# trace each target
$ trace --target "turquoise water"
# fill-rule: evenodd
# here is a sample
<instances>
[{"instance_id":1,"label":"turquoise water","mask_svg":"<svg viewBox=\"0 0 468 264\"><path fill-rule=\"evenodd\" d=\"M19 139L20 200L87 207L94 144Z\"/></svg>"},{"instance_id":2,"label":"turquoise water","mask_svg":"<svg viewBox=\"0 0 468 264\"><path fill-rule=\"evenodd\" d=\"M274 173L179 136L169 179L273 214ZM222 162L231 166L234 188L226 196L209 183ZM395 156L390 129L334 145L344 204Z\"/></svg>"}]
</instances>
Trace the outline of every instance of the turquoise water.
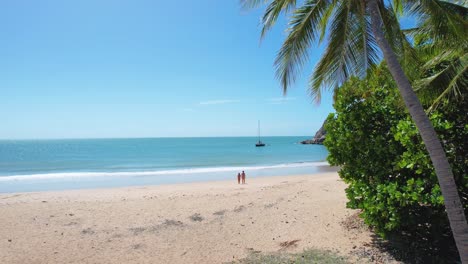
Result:
<instances>
[{"instance_id":1,"label":"turquoise water","mask_svg":"<svg viewBox=\"0 0 468 264\"><path fill-rule=\"evenodd\" d=\"M246 137L232 138L159 138L125 139L93 139L0 141L0 192L34 191L91 188L143 185L229 179L240 170L245 170L249 177L255 177L275 175L314 173L319 165L323 165L328 153L323 146L297 144L308 137L266 137L262 139L268 146L261 148L255 147L256 138Z\"/></svg>"}]
</instances>

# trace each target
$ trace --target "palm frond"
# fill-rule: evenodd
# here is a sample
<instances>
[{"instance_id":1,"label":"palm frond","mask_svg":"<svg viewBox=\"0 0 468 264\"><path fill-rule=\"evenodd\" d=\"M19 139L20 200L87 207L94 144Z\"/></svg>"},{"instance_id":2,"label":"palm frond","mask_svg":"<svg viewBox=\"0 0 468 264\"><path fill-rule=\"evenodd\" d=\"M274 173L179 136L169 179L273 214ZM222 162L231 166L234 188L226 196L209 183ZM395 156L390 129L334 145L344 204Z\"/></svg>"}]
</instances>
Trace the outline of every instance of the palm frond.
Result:
<instances>
[{"instance_id":1,"label":"palm frond","mask_svg":"<svg viewBox=\"0 0 468 264\"><path fill-rule=\"evenodd\" d=\"M352 18L351 10L352 6L351 2L345 1L340 1L333 16L330 28L330 35L328 40L329 44L327 48L316 66L312 75L309 81L309 89L310 95L314 98L317 103L321 98L321 91L323 88L328 89L333 89L342 83L350 76L352 71L350 68L356 57L354 55L352 50L350 49L348 40L351 35L351 28L354 24L350 22Z\"/></svg>"},{"instance_id":2,"label":"palm frond","mask_svg":"<svg viewBox=\"0 0 468 264\"><path fill-rule=\"evenodd\" d=\"M321 96L321 89L328 89L337 87L352 76L363 77L383 58L371 30L366 0L240 0L243 8L252 8L262 5L267 5L262 20L262 27L261 39L273 27L281 15L285 13L290 14L286 38L275 60L275 71L285 94L293 82L308 60L311 44L327 39L328 44L309 81L310 94L318 101ZM384 34L407 74L413 79L426 77L416 83L419 93L425 95L436 103L447 98L456 97L465 92L467 85L466 51L468 50L468 1L451 2L440 0L395 0L389 1L379 0L378 5L383 24ZM404 11L408 11L419 18L417 28L402 30L398 18ZM454 51L452 55L444 50ZM464 55L455 58L453 54Z\"/></svg>"},{"instance_id":3,"label":"palm frond","mask_svg":"<svg viewBox=\"0 0 468 264\"><path fill-rule=\"evenodd\" d=\"M422 62L421 58L419 56L418 51L414 48L413 44L409 41L405 33L406 32L400 31L400 36L402 43L402 49L400 59L400 63L409 79L412 80L418 78L418 74L419 70L418 69Z\"/></svg>"},{"instance_id":4,"label":"palm frond","mask_svg":"<svg viewBox=\"0 0 468 264\"><path fill-rule=\"evenodd\" d=\"M296 6L296 0L273 0L267 7L265 12L262 18L262 23L263 27L261 33L261 40L266 35L267 31L271 29L271 28L276 22L281 13L286 13L292 9Z\"/></svg>"},{"instance_id":5,"label":"palm frond","mask_svg":"<svg viewBox=\"0 0 468 264\"><path fill-rule=\"evenodd\" d=\"M444 99L448 98L449 101L451 97L452 98L461 98L462 101L467 91L468 83L468 68L466 65L452 80L447 87L432 103L428 110L429 112L433 110L438 108L438 106L442 103Z\"/></svg>"},{"instance_id":6,"label":"palm frond","mask_svg":"<svg viewBox=\"0 0 468 264\"><path fill-rule=\"evenodd\" d=\"M318 102L321 98L321 89L333 89L341 84L352 75L363 77L369 68L373 67L380 59L376 42L371 32L369 19L362 15L365 10L365 6L360 5L361 1L340 1L335 11L330 28L329 44L330 43L316 66L309 82L310 95Z\"/></svg>"},{"instance_id":7,"label":"palm frond","mask_svg":"<svg viewBox=\"0 0 468 264\"><path fill-rule=\"evenodd\" d=\"M415 89L424 103L431 105L429 109L430 110L436 109L443 100L457 100L463 97L468 91L468 54L458 57L456 53L452 52L443 52L443 53L429 61L423 66L423 70L428 72L426 77L415 82Z\"/></svg>"},{"instance_id":8,"label":"palm frond","mask_svg":"<svg viewBox=\"0 0 468 264\"><path fill-rule=\"evenodd\" d=\"M246 10L256 8L263 5L267 3L272 0L240 0L240 4L242 9Z\"/></svg>"},{"instance_id":9,"label":"palm frond","mask_svg":"<svg viewBox=\"0 0 468 264\"><path fill-rule=\"evenodd\" d=\"M431 33L430 38L433 42L439 42L444 43L447 45L454 43L459 43L468 42L468 9L466 5L462 3L462 5L450 2L437 0L422 0L418 1L412 0L408 1L408 9L410 13L419 16L421 23L417 26L421 28L421 32Z\"/></svg>"},{"instance_id":10,"label":"palm frond","mask_svg":"<svg viewBox=\"0 0 468 264\"><path fill-rule=\"evenodd\" d=\"M319 43L322 43L325 37L327 28L328 28L328 24L332 15L337 2L337 0L332 0L327 9L323 13L322 17L320 21L320 27L321 31L319 39Z\"/></svg>"},{"instance_id":11,"label":"palm frond","mask_svg":"<svg viewBox=\"0 0 468 264\"><path fill-rule=\"evenodd\" d=\"M445 1L435 0L414 1L410 0L411 12L419 13L420 17L417 28L405 33L412 36L420 60L426 61L416 68L419 73L420 79L414 82L414 88L423 103L428 106L430 111L437 108L442 102L462 99L468 91L468 75L467 71L468 59L467 55L468 45L468 39L466 35L467 26L468 10L465 4L450 3Z\"/></svg>"},{"instance_id":12,"label":"palm frond","mask_svg":"<svg viewBox=\"0 0 468 264\"><path fill-rule=\"evenodd\" d=\"M418 28L404 30L402 29L398 20L398 14L403 12L403 1L399 0L394 0L392 5L385 5L383 1L379 1L379 10L382 18L384 34L388 42L398 57L399 61L409 78L416 78L417 74L415 70L415 64L417 66L420 62L418 55L412 44L408 39L407 36L414 36L418 30Z\"/></svg>"},{"instance_id":13,"label":"palm frond","mask_svg":"<svg viewBox=\"0 0 468 264\"><path fill-rule=\"evenodd\" d=\"M308 49L312 43L316 40L317 32L320 31L320 20L324 12L328 7L331 2L328 0L309 0L304 3L304 5L294 11L289 24L288 35L279 52L275 61L276 75L280 81L285 94L287 89L295 80L296 76L308 59Z\"/></svg>"},{"instance_id":14,"label":"palm frond","mask_svg":"<svg viewBox=\"0 0 468 264\"><path fill-rule=\"evenodd\" d=\"M368 70L374 68L375 66L381 59L378 51L379 49L376 41L372 31L370 18L365 14L367 14L365 5L362 1L358 1L355 5L356 9L351 11L354 13L353 18L359 21L358 26L356 27L352 27L351 39L350 40L352 44L352 48L357 50L358 55L354 71L357 76L361 77L365 76Z\"/></svg>"},{"instance_id":15,"label":"palm frond","mask_svg":"<svg viewBox=\"0 0 468 264\"><path fill-rule=\"evenodd\" d=\"M414 28L412 28L402 29L402 32L406 35L412 36L416 33L417 33L419 29L416 27Z\"/></svg>"},{"instance_id":16,"label":"palm frond","mask_svg":"<svg viewBox=\"0 0 468 264\"><path fill-rule=\"evenodd\" d=\"M401 0L393 0L392 2L393 10L395 10L395 13L397 17L403 15L404 11L404 5Z\"/></svg>"},{"instance_id":17,"label":"palm frond","mask_svg":"<svg viewBox=\"0 0 468 264\"><path fill-rule=\"evenodd\" d=\"M384 5L383 1L380 1L379 4L380 13L382 18L383 24L384 33L386 38L393 50L397 55L400 59L403 53L404 49L403 44L404 40L402 38L400 25L392 6L388 6Z\"/></svg>"},{"instance_id":18,"label":"palm frond","mask_svg":"<svg viewBox=\"0 0 468 264\"><path fill-rule=\"evenodd\" d=\"M429 54L430 57L431 55L431 59L427 61L423 66L422 64L422 70L429 71L440 66L443 62L447 62L455 60L458 55L459 55L457 51L449 49L450 50L445 50L441 49L438 54Z\"/></svg>"}]
</instances>

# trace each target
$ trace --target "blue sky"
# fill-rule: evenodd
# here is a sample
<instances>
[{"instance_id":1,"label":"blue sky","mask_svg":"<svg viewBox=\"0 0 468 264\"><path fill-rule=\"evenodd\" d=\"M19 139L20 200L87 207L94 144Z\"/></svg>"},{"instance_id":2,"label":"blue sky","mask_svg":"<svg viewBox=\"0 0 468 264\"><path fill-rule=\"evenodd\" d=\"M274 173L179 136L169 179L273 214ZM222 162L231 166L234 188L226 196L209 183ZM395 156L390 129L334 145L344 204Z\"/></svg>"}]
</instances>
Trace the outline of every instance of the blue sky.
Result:
<instances>
[{"instance_id":1,"label":"blue sky","mask_svg":"<svg viewBox=\"0 0 468 264\"><path fill-rule=\"evenodd\" d=\"M307 79L322 50L314 48L311 52L311 61L285 99L274 75L273 63L275 55L285 36L285 23L276 26L260 45L259 39L261 10L242 11L237 0L161 1L128 0L36 1L15 0L0 2L0 30L2 37L0 44L0 87L2 93L0 105L0 139L34 138L164 137L213 136L248 136L256 134L257 120L261 120L263 135L313 135L329 113L333 111L330 94L326 93L320 106L313 103L307 92Z\"/></svg>"}]
</instances>

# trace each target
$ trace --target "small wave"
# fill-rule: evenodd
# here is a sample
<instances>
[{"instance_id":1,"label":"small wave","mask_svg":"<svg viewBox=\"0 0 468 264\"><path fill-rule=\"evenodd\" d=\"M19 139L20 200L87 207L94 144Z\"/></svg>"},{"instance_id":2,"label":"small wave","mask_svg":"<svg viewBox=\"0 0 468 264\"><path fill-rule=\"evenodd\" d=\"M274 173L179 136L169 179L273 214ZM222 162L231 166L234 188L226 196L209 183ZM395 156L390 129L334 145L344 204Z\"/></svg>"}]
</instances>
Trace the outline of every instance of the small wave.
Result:
<instances>
[{"instance_id":1,"label":"small wave","mask_svg":"<svg viewBox=\"0 0 468 264\"><path fill-rule=\"evenodd\" d=\"M170 170L148 171L124 172L77 172L55 173L32 174L24 175L0 176L0 182L28 180L60 179L103 177L127 177L150 176L173 175L195 174L208 173L231 172L259 170L270 169L286 168L309 167L329 166L328 162L300 162L296 163L279 164L267 166L223 167L199 168L178 169Z\"/></svg>"}]
</instances>

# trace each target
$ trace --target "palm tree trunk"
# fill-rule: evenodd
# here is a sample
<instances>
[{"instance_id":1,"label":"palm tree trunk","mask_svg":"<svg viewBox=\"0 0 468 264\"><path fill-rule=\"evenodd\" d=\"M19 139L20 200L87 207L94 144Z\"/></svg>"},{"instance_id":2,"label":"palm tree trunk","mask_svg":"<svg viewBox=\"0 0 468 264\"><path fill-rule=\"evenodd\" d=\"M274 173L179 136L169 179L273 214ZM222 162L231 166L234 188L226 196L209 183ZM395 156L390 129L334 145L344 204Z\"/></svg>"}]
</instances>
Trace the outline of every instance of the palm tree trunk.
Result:
<instances>
[{"instance_id":1,"label":"palm tree trunk","mask_svg":"<svg viewBox=\"0 0 468 264\"><path fill-rule=\"evenodd\" d=\"M428 151L433 164L444 199L445 206L451 228L460 256L462 263L468 263L468 227L461 202L450 165L447 159L443 148L432 125L403 70L397 59L396 55L389 44L384 35L382 26L383 22L380 13L378 5L378 0L368 0L367 5L369 9L371 18L372 30L378 44L383 53L389 69L397 85L403 99Z\"/></svg>"}]
</instances>

